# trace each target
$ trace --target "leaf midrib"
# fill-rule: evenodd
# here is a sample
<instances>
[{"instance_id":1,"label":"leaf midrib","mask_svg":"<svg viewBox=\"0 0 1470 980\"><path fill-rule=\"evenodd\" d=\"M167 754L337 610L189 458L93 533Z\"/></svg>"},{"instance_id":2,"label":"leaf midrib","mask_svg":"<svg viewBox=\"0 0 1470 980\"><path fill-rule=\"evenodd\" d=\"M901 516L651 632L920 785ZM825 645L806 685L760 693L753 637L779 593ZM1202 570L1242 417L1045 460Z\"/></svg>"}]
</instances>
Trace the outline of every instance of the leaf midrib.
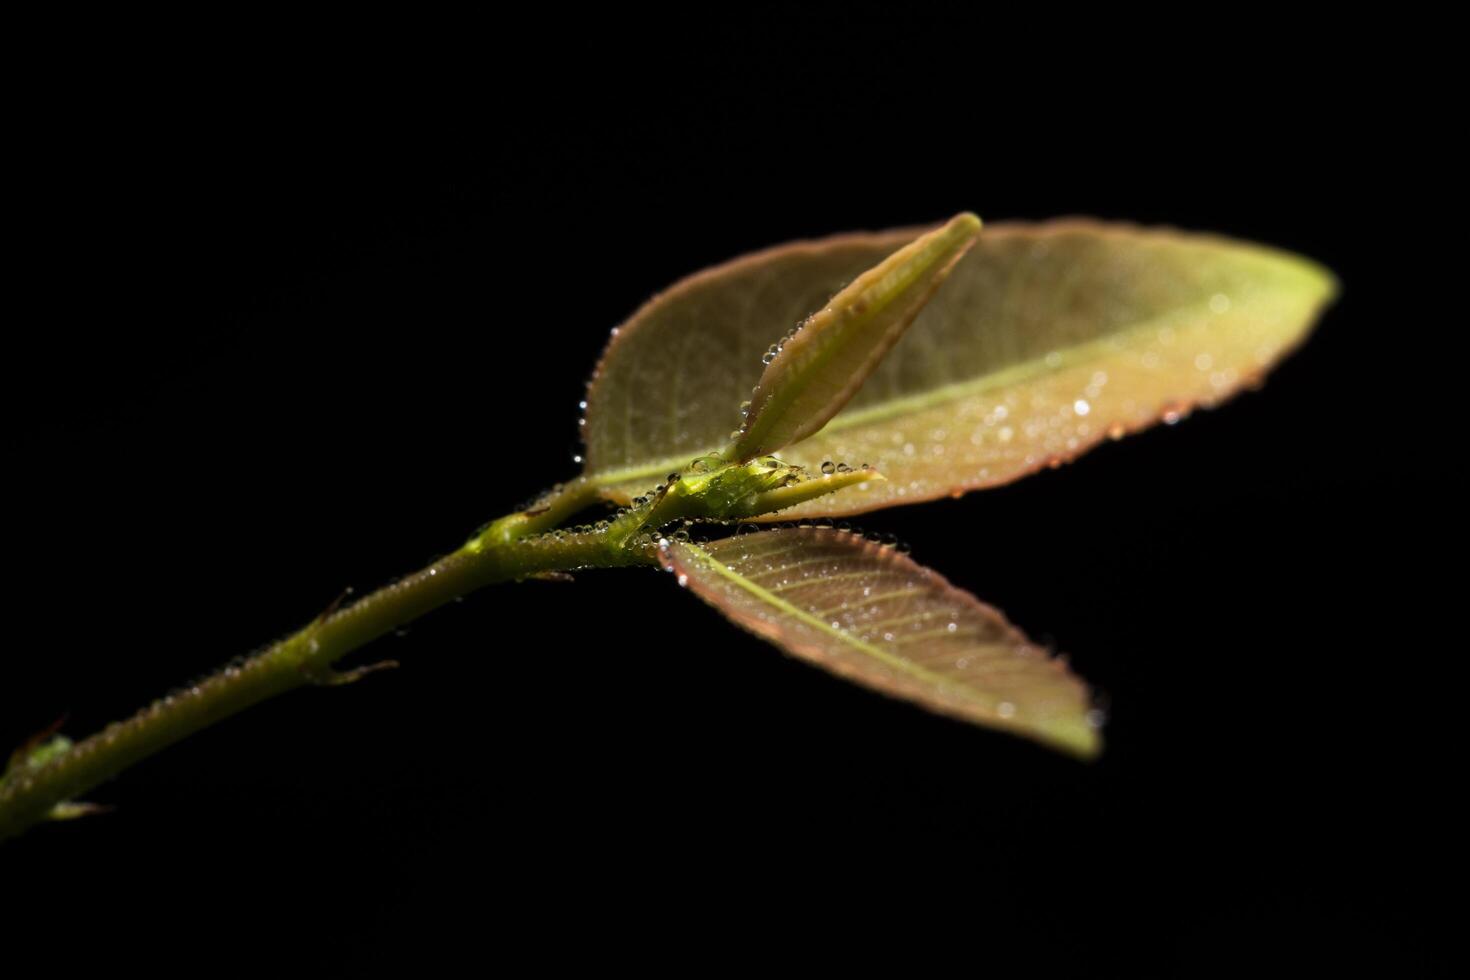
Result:
<instances>
[{"instance_id":1,"label":"leaf midrib","mask_svg":"<svg viewBox=\"0 0 1470 980\"><path fill-rule=\"evenodd\" d=\"M765 603L874 658L906 674L935 685L959 687L985 702L988 696L959 680L933 672L837 629L758 585L729 567L707 551L691 543L684 543L682 547L702 558L720 575Z\"/></svg>"},{"instance_id":2,"label":"leaf midrib","mask_svg":"<svg viewBox=\"0 0 1470 980\"><path fill-rule=\"evenodd\" d=\"M1148 318L1115 333L1056 351L1060 359L1056 366L1047 365L1044 355L971 379L937 387L928 391L884 401L867 408L840 413L807 439L825 436L899 415L913 413L983 393L988 390L1031 380L1049 373L1060 373L1099 352L1124 348L1135 335L1154 331L1171 321L1197 312L1210 310L1208 298ZM697 452L669 456L637 466L591 474L589 479L599 487L607 487L636 479L662 474L701 454ZM804 440L791 448L800 448Z\"/></svg>"}]
</instances>

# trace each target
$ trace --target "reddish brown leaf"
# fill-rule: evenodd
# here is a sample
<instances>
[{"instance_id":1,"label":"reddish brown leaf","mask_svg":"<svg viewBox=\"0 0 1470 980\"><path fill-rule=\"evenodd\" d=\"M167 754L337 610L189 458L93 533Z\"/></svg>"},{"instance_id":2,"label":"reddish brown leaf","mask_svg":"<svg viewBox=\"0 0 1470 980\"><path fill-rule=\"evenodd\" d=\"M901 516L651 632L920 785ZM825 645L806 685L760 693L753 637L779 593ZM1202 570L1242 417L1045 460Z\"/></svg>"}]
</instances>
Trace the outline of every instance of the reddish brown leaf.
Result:
<instances>
[{"instance_id":1,"label":"reddish brown leaf","mask_svg":"<svg viewBox=\"0 0 1470 980\"><path fill-rule=\"evenodd\" d=\"M1092 756L1100 749L1096 714L1089 710L1087 689L1061 662L1030 642L995 610L894 550L848 532L818 528L774 529L703 544L671 542L663 552L665 565L702 598L739 625L795 655L860 684L953 717L1018 733L1082 756Z\"/></svg>"}]
</instances>

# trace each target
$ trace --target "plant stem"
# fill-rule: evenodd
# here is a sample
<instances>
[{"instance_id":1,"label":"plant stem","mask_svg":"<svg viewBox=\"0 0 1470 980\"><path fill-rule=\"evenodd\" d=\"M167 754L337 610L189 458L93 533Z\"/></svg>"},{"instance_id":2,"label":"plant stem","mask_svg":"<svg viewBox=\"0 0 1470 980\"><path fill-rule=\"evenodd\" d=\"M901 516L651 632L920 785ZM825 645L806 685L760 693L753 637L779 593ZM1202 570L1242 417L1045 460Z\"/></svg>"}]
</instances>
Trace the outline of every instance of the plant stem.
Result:
<instances>
[{"instance_id":1,"label":"plant stem","mask_svg":"<svg viewBox=\"0 0 1470 980\"><path fill-rule=\"evenodd\" d=\"M130 766L197 731L267 699L308 684L334 684L354 680L372 667L341 673L331 666L343 656L440 606L485 585L553 570L657 563L653 550L635 537L642 523L634 521L586 532L542 534L594 501L597 489L583 479L554 491L529 510L499 519L452 554L339 610L331 609L309 625L245 661L231 665L189 689L165 697L126 720L111 725L43 765L34 768L21 759L0 783L0 841L48 818L56 805L76 798Z\"/></svg>"}]
</instances>

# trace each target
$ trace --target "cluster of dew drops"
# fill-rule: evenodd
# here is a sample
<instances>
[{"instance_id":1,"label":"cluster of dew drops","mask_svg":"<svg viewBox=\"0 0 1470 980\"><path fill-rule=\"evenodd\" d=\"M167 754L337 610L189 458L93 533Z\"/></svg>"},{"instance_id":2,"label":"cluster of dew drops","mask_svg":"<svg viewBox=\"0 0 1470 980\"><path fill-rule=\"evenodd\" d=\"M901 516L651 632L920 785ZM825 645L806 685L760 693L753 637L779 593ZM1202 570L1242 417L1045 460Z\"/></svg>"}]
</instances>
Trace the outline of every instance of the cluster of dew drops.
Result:
<instances>
[{"instance_id":1,"label":"cluster of dew drops","mask_svg":"<svg viewBox=\"0 0 1470 980\"><path fill-rule=\"evenodd\" d=\"M763 365L769 366L782 352L786 343L790 342L802 329L809 320L803 320L790 330L778 341L770 345L763 354L761 360ZM753 401L747 400L739 404L739 411L743 426L748 418ZM737 439L741 436L743 429L736 429L729 435L732 441ZM756 395L753 389L752 398Z\"/></svg>"},{"instance_id":2,"label":"cluster of dew drops","mask_svg":"<svg viewBox=\"0 0 1470 980\"><path fill-rule=\"evenodd\" d=\"M619 507L609 515L595 522L559 528L517 539L516 545L534 547L572 541L591 535L604 535L620 520L651 504L682 478L682 474L675 472L645 494L632 498L628 505ZM741 519L696 518L680 520L680 527L668 535L658 528L643 531L631 538L629 544L650 549L666 548L671 541L688 542L693 540L691 530L696 527L736 528L739 535L762 529ZM764 529L823 528L852 532L852 527L846 522L820 519L802 523L786 522L768 525ZM824 461L819 468L824 477L873 469L867 462L856 468L847 464ZM907 548L893 535L863 536L872 543L906 552ZM793 486L815 478L799 467L792 466L782 485ZM518 509L523 512L532 510L542 501L563 491L564 485L558 484L545 494L525 502ZM693 473L709 472L715 464L710 457L700 457L690 462L689 471ZM763 463L768 469L791 465L769 456Z\"/></svg>"},{"instance_id":3,"label":"cluster of dew drops","mask_svg":"<svg viewBox=\"0 0 1470 980\"><path fill-rule=\"evenodd\" d=\"M681 478L681 473L668 474L666 482L658 485L645 494L632 498L627 506L620 507L608 516L595 522L556 529L518 539L517 544L532 547L567 541L580 537L606 534L615 522L650 504ZM654 548L667 547L670 539L677 541L692 541L690 530L694 525L736 527L739 534L755 528L738 520L708 518L682 521L682 526L667 537L658 529L641 532L629 543ZM811 320L807 317L796 324L778 341L770 345L761 357L762 364L768 366L781 354L785 347ZM781 486L791 487L815 478L807 475L802 467L787 464L773 456L765 458L765 464L770 470L790 465L791 471L785 478ZM845 463L829 461L822 462L819 468L824 477L873 469L867 462L856 468ZM692 473L705 473L723 462L712 456L701 456L691 461L687 469ZM520 510L530 511L542 500L561 492L564 485L558 484L545 494L523 504ZM908 549L899 545L897 538L891 535L868 537L870 541L881 546ZM584 433L587 425L588 397L579 400L578 429ZM768 528L833 527L830 521L798 524L788 523L767 525ZM738 405L742 421L748 418L753 401L747 400ZM583 465L585 458L581 450L573 452L572 462ZM730 433L731 440L738 439L743 431L738 428ZM587 382L588 396L596 377L595 373ZM851 527L842 521L838 529L851 532ZM621 330L614 326L609 337L616 338Z\"/></svg>"}]
</instances>

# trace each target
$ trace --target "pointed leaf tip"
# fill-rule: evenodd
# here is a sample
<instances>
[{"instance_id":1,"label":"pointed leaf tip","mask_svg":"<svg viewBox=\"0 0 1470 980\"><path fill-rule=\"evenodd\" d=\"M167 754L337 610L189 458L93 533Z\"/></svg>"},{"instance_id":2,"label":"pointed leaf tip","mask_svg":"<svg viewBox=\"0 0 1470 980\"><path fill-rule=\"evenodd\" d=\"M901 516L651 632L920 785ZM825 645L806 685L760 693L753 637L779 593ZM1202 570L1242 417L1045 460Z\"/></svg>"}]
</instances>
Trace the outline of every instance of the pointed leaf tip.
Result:
<instances>
[{"instance_id":1,"label":"pointed leaf tip","mask_svg":"<svg viewBox=\"0 0 1470 980\"><path fill-rule=\"evenodd\" d=\"M898 250L862 274L768 352L768 363L753 393L745 420L727 455L733 460L742 461L779 450L818 431L849 401L906 330L954 266L975 241L982 224L976 214L964 212Z\"/></svg>"}]
</instances>

